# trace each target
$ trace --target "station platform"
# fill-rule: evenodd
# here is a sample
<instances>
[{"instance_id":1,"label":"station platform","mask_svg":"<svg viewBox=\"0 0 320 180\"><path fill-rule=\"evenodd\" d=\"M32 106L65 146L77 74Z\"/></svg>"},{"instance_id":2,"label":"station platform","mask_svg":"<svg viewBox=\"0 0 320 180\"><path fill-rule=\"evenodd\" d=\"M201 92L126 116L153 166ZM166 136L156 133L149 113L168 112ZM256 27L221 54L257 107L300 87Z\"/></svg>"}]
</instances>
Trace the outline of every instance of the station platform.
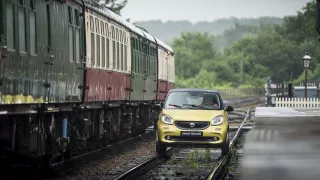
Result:
<instances>
[{"instance_id":1,"label":"station platform","mask_svg":"<svg viewBox=\"0 0 320 180\"><path fill-rule=\"evenodd\" d=\"M243 149L243 155L241 163L241 170L240 179L243 180L320 180L320 109L298 109L275 107L257 107L256 109L253 129L247 134Z\"/></svg>"}]
</instances>

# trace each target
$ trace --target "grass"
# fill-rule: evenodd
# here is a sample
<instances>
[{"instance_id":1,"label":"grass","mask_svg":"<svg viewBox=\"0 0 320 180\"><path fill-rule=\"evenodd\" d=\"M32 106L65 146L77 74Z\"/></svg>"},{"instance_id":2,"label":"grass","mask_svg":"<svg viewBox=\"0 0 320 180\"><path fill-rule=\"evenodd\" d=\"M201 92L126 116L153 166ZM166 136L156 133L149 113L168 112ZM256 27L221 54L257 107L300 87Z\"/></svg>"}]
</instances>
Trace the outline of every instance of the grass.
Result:
<instances>
[{"instance_id":1,"label":"grass","mask_svg":"<svg viewBox=\"0 0 320 180\"><path fill-rule=\"evenodd\" d=\"M195 168L199 168L200 166L199 158L199 154L198 149L193 148L192 152L191 152L186 160L186 164L188 167Z\"/></svg>"}]
</instances>

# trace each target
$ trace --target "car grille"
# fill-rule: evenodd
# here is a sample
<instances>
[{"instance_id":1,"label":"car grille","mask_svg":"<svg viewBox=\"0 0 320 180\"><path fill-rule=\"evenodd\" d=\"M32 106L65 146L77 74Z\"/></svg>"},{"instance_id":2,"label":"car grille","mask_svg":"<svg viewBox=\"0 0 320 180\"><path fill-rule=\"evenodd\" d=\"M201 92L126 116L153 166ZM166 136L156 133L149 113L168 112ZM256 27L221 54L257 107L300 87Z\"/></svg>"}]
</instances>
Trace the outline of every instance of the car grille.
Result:
<instances>
[{"instance_id":1,"label":"car grille","mask_svg":"<svg viewBox=\"0 0 320 180\"><path fill-rule=\"evenodd\" d=\"M195 121L176 121L175 124L177 128L185 130L200 130L205 129L209 126L210 122L204 122L206 121L201 122ZM194 125L194 127L191 127L190 124L193 123Z\"/></svg>"}]
</instances>

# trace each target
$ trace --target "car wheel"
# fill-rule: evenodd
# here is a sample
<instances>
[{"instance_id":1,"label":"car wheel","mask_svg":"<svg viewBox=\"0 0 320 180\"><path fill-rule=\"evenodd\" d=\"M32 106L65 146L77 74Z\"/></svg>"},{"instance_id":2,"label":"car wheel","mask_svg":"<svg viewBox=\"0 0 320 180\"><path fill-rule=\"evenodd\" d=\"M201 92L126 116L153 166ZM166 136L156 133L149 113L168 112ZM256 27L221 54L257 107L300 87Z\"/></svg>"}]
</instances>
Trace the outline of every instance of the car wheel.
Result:
<instances>
[{"instance_id":1,"label":"car wheel","mask_svg":"<svg viewBox=\"0 0 320 180\"><path fill-rule=\"evenodd\" d=\"M161 143L158 141L156 143L156 150L157 154L160 154L166 152L166 146Z\"/></svg>"},{"instance_id":2,"label":"car wheel","mask_svg":"<svg viewBox=\"0 0 320 180\"><path fill-rule=\"evenodd\" d=\"M229 136L228 133L225 141L222 146L221 151L222 155L227 155L229 152Z\"/></svg>"}]
</instances>

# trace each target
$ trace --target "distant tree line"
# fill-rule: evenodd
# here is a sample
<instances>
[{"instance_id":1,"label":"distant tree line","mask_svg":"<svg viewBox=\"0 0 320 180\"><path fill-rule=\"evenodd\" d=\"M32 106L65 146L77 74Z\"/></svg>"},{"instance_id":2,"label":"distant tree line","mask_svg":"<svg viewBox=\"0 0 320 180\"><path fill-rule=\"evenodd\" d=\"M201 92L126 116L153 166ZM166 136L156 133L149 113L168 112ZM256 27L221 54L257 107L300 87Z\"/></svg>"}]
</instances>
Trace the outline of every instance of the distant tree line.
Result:
<instances>
[{"instance_id":1,"label":"distant tree line","mask_svg":"<svg viewBox=\"0 0 320 180\"><path fill-rule=\"evenodd\" d=\"M309 79L318 81L320 76L320 47L315 28L315 2L309 2L294 16L286 16L282 24L270 24L264 23L256 27L248 25L241 25L237 24L234 28L224 31L224 33L218 36L213 36L206 33L194 32L182 33L181 37L174 39L172 45L176 55L176 82L179 87L204 87L208 88L223 87L240 87L244 86L261 87L268 77L277 82L299 81L303 80L303 71L302 58L307 50L312 57L311 68ZM225 48L218 47L219 44L224 44ZM243 61L243 66L240 65Z\"/></svg>"}]
</instances>

